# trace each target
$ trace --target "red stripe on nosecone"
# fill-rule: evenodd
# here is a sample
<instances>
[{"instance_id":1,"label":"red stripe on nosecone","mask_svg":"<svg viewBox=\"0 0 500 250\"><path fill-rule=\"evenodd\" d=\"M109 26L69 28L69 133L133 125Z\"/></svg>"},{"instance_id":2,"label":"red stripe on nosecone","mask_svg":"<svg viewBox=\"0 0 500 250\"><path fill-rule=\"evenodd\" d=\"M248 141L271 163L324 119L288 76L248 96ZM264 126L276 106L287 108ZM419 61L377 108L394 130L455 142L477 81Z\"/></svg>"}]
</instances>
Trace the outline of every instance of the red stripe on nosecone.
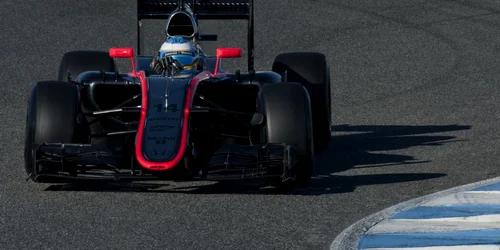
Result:
<instances>
[{"instance_id":1,"label":"red stripe on nosecone","mask_svg":"<svg viewBox=\"0 0 500 250\"><path fill-rule=\"evenodd\" d=\"M137 73L137 77L139 77L142 91L142 98L140 122L138 130L135 151L136 158L141 166L149 170L167 170L172 168L178 164L182 159L185 153L187 144L188 128L189 127L188 120L195 88L202 78L208 74L211 72L206 71L199 74L192 79L189 84L184 109L184 115L182 123L181 139L179 149L174 158L168 161L158 162L153 162L149 161L144 157L142 149L143 135L144 128L146 117L147 103L147 81L144 72L142 71Z\"/></svg>"}]
</instances>

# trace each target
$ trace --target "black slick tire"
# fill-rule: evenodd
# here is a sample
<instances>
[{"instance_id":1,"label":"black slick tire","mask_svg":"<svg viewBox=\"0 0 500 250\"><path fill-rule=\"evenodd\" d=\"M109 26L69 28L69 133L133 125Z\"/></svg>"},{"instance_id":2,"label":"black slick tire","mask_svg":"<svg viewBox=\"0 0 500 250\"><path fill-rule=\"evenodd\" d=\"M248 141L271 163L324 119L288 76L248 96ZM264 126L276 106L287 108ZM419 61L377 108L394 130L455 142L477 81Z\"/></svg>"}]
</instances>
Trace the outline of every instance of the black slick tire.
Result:
<instances>
[{"instance_id":1,"label":"black slick tire","mask_svg":"<svg viewBox=\"0 0 500 250\"><path fill-rule=\"evenodd\" d=\"M96 71L115 72L116 68L115 64L114 59L109 56L109 53L101 51L72 51L64 54L59 67L58 81L68 81L68 71L71 76L71 80L75 81L80 74L86 71Z\"/></svg>"},{"instance_id":2,"label":"black slick tire","mask_svg":"<svg viewBox=\"0 0 500 250\"><path fill-rule=\"evenodd\" d=\"M314 150L312 128L311 110L309 96L305 88L298 83L275 83L273 84L267 84L262 87L258 95L258 112L264 115L265 121L261 131L260 143L284 143L294 146L297 154L297 163L295 168L296 180L289 184L284 184L288 187L296 187L304 185L309 181L313 173L314 163Z\"/></svg>"},{"instance_id":3,"label":"black slick tire","mask_svg":"<svg viewBox=\"0 0 500 250\"><path fill-rule=\"evenodd\" d=\"M84 72L89 71L95 71L116 72L116 67L115 62L113 58L109 56L109 53L102 51L72 51L64 54L62 58L60 63L58 77L58 81L67 82L69 77L67 76L71 76L71 80L76 81L79 75ZM94 133L99 133L103 132L103 128L99 122L91 123L91 128ZM83 105L82 109L86 112L90 111L87 106ZM95 118L86 118L90 122Z\"/></svg>"},{"instance_id":4,"label":"black slick tire","mask_svg":"<svg viewBox=\"0 0 500 250\"><path fill-rule=\"evenodd\" d=\"M281 54L276 57L272 67L273 71L283 75L286 71L286 82L297 82L303 85L307 90L310 96L311 102L313 121L313 129L316 152L324 151L328 148L331 137L331 98L330 75L328 65L325 54L310 52L294 52Z\"/></svg>"},{"instance_id":5,"label":"black slick tire","mask_svg":"<svg viewBox=\"0 0 500 250\"><path fill-rule=\"evenodd\" d=\"M88 142L88 131L81 125L77 124L77 115L79 111L79 100L77 88L74 84L66 82L52 81L44 81L36 83L30 93L27 112L25 132L25 152L24 150L25 168L27 174L32 174L34 165L33 152L41 143L84 143Z\"/></svg>"}]
</instances>

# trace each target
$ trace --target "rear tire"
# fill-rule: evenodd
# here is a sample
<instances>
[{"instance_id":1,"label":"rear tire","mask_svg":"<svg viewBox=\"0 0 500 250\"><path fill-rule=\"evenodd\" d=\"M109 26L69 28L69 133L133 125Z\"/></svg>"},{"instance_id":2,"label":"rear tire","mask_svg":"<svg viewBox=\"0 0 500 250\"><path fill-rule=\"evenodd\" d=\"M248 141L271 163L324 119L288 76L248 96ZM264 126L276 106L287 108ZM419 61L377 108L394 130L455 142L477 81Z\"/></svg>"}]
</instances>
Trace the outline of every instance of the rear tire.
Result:
<instances>
[{"instance_id":1,"label":"rear tire","mask_svg":"<svg viewBox=\"0 0 500 250\"><path fill-rule=\"evenodd\" d=\"M286 53L278 55L273 63L272 70L277 73L282 74L287 71L286 82L297 82L302 84L307 90L310 96L311 102L313 122L313 129L316 152L324 151L328 148L331 137L331 93L329 69L325 55L320 53L306 52L296 52L292 53Z\"/></svg>"},{"instance_id":2,"label":"rear tire","mask_svg":"<svg viewBox=\"0 0 500 250\"><path fill-rule=\"evenodd\" d=\"M58 77L58 81L67 82L70 73L72 81L76 81L79 75L84 72L89 71L95 71L116 72L116 67L115 62L113 58L109 56L109 53L101 51L72 51L64 54L60 64ZM104 131L102 127L100 122L96 122L91 124L91 128L93 133L100 133ZM93 111L88 106L83 105L81 109L85 112ZM96 118L86 118L89 123Z\"/></svg>"},{"instance_id":3,"label":"rear tire","mask_svg":"<svg viewBox=\"0 0 500 250\"><path fill-rule=\"evenodd\" d=\"M68 81L68 72L70 73L73 81L75 81L80 74L86 71L98 71L102 70L106 72L115 72L116 68L115 64L114 59L109 56L109 53L100 51L74 51L65 53L61 61L59 69L58 77L58 81Z\"/></svg>"},{"instance_id":4,"label":"rear tire","mask_svg":"<svg viewBox=\"0 0 500 250\"><path fill-rule=\"evenodd\" d=\"M310 100L306 89L298 83L276 83L264 85L261 89L258 96L258 111L265 116L265 122L261 134L261 143L285 143L294 146L297 154L298 161L295 168L296 180L289 186L294 187L306 184L312 176L314 163L314 151Z\"/></svg>"},{"instance_id":5,"label":"rear tire","mask_svg":"<svg viewBox=\"0 0 500 250\"><path fill-rule=\"evenodd\" d=\"M33 157L33 152L41 143L88 143L88 134L83 125L79 125L76 118L79 111L79 100L77 87L73 84L65 82L51 81L43 81L36 84L30 93L27 112L25 132L25 169L28 175L33 173L34 160Z\"/></svg>"}]
</instances>

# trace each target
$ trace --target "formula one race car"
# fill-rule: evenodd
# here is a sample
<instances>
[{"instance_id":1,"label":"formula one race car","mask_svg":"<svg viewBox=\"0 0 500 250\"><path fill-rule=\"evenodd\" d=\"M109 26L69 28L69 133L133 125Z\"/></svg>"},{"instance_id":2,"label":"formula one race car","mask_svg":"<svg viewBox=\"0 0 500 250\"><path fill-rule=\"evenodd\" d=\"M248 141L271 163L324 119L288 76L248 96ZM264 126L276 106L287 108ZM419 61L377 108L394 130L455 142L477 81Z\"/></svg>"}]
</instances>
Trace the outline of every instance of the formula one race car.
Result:
<instances>
[{"instance_id":1,"label":"formula one race car","mask_svg":"<svg viewBox=\"0 0 500 250\"><path fill-rule=\"evenodd\" d=\"M277 55L271 71L254 71L254 25L252 0L206 0L202 1L138 0L138 48L111 48L108 52L90 51L67 52L62 58L57 81L42 81L35 84L30 93L27 111L25 148L25 168L30 179L36 182L57 183L79 180L158 179L199 178L209 180L263 179L274 185L296 186L307 183L313 172L314 152L326 149L330 139L330 88L329 71L325 55L318 53L288 53ZM248 19L248 72L225 73L220 66L221 59L243 57L241 48L217 48L215 57L206 55L197 41L216 40L216 35L198 34L198 21L202 19ZM166 40L157 56L142 56L142 19L166 19ZM117 58L131 59L131 73L119 73L114 63Z\"/></svg>"}]
</instances>

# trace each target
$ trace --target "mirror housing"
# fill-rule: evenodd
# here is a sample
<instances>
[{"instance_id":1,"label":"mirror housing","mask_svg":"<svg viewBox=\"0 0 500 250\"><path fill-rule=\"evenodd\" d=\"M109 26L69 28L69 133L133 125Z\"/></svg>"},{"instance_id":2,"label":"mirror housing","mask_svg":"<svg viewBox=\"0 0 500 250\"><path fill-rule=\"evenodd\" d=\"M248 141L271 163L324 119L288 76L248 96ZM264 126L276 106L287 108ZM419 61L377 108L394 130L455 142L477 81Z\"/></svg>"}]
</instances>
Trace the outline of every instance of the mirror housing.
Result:
<instances>
[{"instance_id":1,"label":"mirror housing","mask_svg":"<svg viewBox=\"0 0 500 250\"><path fill-rule=\"evenodd\" d=\"M115 58L128 58L131 60L132 72L135 76L137 74L136 70L134 54L134 49L132 48L111 48L110 47L109 52L110 57Z\"/></svg>"},{"instance_id":2,"label":"mirror housing","mask_svg":"<svg viewBox=\"0 0 500 250\"><path fill-rule=\"evenodd\" d=\"M241 48L217 48L216 51L216 62L215 69L213 75L217 75L220 66L220 62L222 58L240 58L243 56L243 52Z\"/></svg>"},{"instance_id":3,"label":"mirror housing","mask_svg":"<svg viewBox=\"0 0 500 250\"><path fill-rule=\"evenodd\" d=\"M216 56L218 59L223 58L240 58L243 56L243 52L241 48L217 48L216 51Z\"/></svg>"},{"instance_id":4,"label":"mirror housing","mask_svg":"<svg viewBox=\"0 0 500 250\"><path fill-rule=\"evenodd\" d=\"M111 48L109 51L109 55L113 58L133 58L134 53L134 49L132 48Z\"/></svg>"}]
</instances>

